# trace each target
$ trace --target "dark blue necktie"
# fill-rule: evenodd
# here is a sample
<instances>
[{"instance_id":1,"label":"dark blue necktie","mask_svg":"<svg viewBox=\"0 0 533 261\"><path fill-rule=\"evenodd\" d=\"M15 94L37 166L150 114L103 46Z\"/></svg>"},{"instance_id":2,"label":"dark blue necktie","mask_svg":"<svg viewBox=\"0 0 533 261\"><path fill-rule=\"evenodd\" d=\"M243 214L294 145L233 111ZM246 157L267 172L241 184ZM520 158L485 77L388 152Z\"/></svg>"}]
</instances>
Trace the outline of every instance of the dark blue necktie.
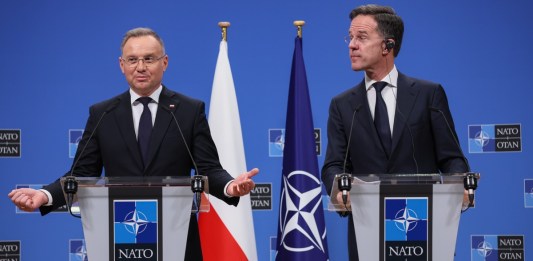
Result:
<instances>
[{"instance_id":1,"label":"dark blue necktie","mask_svg":"<svg viewBox=\"0 0 533 261\"><path fill-rule=\"evenodd\" d=\"M143 160L145 168L147 164L149 143L152 130L152 116L148 104L153 100L149 97L141 97L136 100L143 104L144 108L140 118L138 132L138 143Z\"/></svg>"},{"instance_id":2,"label":"dark blue necktie","mask_svg":"<svg viewBox=\"0 0 533 261\"><path fill-rule=\"evenodd\" d=\"M387 109L386 105L381 94L381 92L386 85L387 87L387 82L377 82L373 84L376 91L376 100L374 118L374 124L379 135L381 143L388 157L390 157L392 140L391 139L391 134L388 116Z\"/></svg>"}]
</instances>

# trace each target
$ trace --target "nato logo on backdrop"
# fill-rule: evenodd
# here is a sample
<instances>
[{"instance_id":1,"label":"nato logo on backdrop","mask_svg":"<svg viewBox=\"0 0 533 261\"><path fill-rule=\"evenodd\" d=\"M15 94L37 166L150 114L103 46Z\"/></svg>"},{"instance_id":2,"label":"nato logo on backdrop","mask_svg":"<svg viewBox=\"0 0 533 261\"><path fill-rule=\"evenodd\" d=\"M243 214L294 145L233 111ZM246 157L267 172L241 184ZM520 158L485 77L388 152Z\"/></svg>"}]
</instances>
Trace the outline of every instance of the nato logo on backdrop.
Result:
<instances>
[{"instance_id":1,"label":"nato logo on backdrop","mask_svg":"<svg viewBox=\"0 0 533 261\"><path fill-rule=\"evenodd\" d=\"M0 241L0 260L19 261L21 260L21 241Z\"/></svg>"},{"instance_id":2,"label":"nato logo on backdrop","mask_svg":"<svg viewBox=\"0 0 533 261\"><path fill-rule=\"evenodd\" d=\"M83 133L84 130L80 129L69 129L69 158L74 158L77 150L78 145L82 137Z\"/></svg>"},{"instance_id":3,"label":"nato logo on backdrop","mask_svg":"<svg viewBox=\"0 0 533 261\"><path fill-rule=\"evenodd\" d=\"M471 261L490 261L513 260L525 260L524 253L524 235L473 235L471 238Z\"/></svg>"},{"instance_id":4,"label":"nato logo on backdrop","mask_svg":"<svg viewBox=\"0 0 533 261\"><path fill-rule=\"evenodd\" d=\"M428 197L385 197L384 202L384 210L385 216L384 221L384 251L386 260L428 260L428 205Z\"/></svg>"},{"instance_id":5,"label":"nato logo on backdrop","mask_svg":"<svg viewBox=\"0 0 533 261\"><path fill-rule=\"evenodd\" d=\"M283 152L285 141L285 129L269 129L269 157L283 157ZM321 156L321 128L315 128L314 131L315 142L316 146L316 150L317 156Z\"/></svg>"},{"instance_id":6,"label":"nato logo on backdrop","mask_svg":"<svg viewBox=\"0 0 533 261\"><path fill-rule=\"evenodd\" d=\"M85 245L85 241L82 239L73 239L69 240L69 261L88 261L86 248Z\"/></svg>"},{"instance_id":7,"label":"nato logo on backdrop","mask_svg":"<svg viewBox=\"0 0 533 261\"><path fill-rule=\"evenodd\" d=\"M282 157L283 155L284 144L285 134L285 129L269 129L269 156L272 157Z\"/></svg>"},{"instance_id":8,"label":"nato logo on backdrop","mask_svg":"<svg viewBox=\"0 0 533 261\"><path fill-rule=\"evenodd\" d=\"M506 152L521 152L522 148L521 139L521 124L486 124L482 125L468 125L469 149L469 153L483 153Z\"/></svg>"},{"instance_id":9,"label":"nato logo on backdrop","mask_svg":"<svg viewBox=\"0 0 533 261\"><path fill-rule=\"evenodd\" d=\"M533 208L533 179L525 179L524 182L524 203L526 208Z\"/></svg>"},{"instance_id":10,"label":"nato logo on backdrop","mask_svg":"<svg viewBox=\"0 0 533 261\"><path fill-rule=\"evenodd\" d=\"M0 157L19 158L21 157L21 129L0 129Z\"/></svg>"},{"instance_id":11,"label":"nato logo on backdrop","mask_svg":"<svg viewBox=\"0 0 533 261\"><path fill-rule=\"evenodd\" d=\"M158 204L157 200L113 200L114 218L114 260L140 260L153 261L158 260Z\"/></svg>"}]
</instances>

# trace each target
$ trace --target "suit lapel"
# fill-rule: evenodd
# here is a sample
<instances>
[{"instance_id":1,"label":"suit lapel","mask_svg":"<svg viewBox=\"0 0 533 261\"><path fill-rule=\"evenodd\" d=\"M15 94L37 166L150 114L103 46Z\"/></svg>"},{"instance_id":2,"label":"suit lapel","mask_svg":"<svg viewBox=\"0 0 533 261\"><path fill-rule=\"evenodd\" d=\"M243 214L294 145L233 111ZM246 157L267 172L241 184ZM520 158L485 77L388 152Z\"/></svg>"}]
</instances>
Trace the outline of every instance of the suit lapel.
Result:
<instances>
[{"instance_id":1,"label":"suit lapel","mask_svg":"<svg viewBox=\"0 0 533 261\"><path fill-rule=\"evenodd\" d=\"M360 84L355 87L353 92L354 98L352 103L351 101L352 111L358 109L356 116L355 123L359 122L362 124L358 124L360 127L364 128L378 148L384 153L385 153L380 142L373 120L369 106L365 84L363 80Z\"/></svg>"},{"instance_id":2,"label":"suit lapel","mask_svg":"<svg viewBox=\"0 0 533 261\"><path fill-rule=\"evenodd\" d=\"M148 164L146 169L149 167L157 152L170 125L174 121L172 116L167 110L162 108L167 108L174 113L177 108L180 102L174 99L173 100L174 93L163 86L163 89L160 95L158 109L156 118L152 132L150 140L148 155Z\"/></svg>"},{"instance_id":3,"label":"suit lapel","mask_svg":"<svg viewBox=\"0 0 533 261\"><path fill-rule=\"evenodd\" d=\"M392 151L391 155L393 155L395 150L398 145L401 136L406 123L407 123L419 92L419 86L416 85L414 81L403 74L399 73L398 77L397 98L397 106L395 115L393 132L392 143Z\"/></svg>"},{"instance_id":4,"label":"suit lapel","mask_svg":"<svg viewBox=\"0 0 533 261\"><path fill-rule=\"evenodd\" d=\"M143 169L141 156L137 141L133 124L133 120L131 104L131 100L130 96L129 91L127 91L120 96L120 103L116 110L115 117L116 122L121 134L121 137L126 145L128 150L132 157L134 162L138 165L141 170Z\"/></svg>"}]
</instances>

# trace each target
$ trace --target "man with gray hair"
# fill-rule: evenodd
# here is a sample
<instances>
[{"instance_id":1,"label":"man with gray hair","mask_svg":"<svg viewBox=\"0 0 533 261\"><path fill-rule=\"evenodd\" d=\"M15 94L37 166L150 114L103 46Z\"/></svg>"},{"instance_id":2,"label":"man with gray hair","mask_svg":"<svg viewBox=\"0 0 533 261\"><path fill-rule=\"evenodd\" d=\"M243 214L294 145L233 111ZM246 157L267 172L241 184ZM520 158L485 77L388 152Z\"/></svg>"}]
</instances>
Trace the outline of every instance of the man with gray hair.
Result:
<instances>
[{"instance_id":1,"label":"man with gray hair","mask_svg":"<svg viewBox=\"0 0 533 261\"><path fill-rule=\"evenodd\" d=\"M77 164L74 173L67 172L65 176L73 175L81 177L99 177L104 169L107 177L130 176L189 176L196 163L198 173L208 177L210 193L228 204L236 206L240 197L249 193L256 186L251 178L257 174L259 170L255 168L234 178L221 167L216 147L211 136L205 113L205 106L203 102L173 91L162 84L163 74L167 68L169 59L165 52L163 41L156 32L147 28L136 28L127 32L121 44L122 54L119 58L119 64L129 86L128 90L114 97L91 106L88 120L74 160ZM66 204L59 179L40 190L26 188L14 190L8 195L20 209L31 212L39 208L43 215ZM190 221L185 260L202 260L202 256L196 217L193 213ZM175 123L170 111L175 115L180 127Z\"/></svg>"}]
</instances>

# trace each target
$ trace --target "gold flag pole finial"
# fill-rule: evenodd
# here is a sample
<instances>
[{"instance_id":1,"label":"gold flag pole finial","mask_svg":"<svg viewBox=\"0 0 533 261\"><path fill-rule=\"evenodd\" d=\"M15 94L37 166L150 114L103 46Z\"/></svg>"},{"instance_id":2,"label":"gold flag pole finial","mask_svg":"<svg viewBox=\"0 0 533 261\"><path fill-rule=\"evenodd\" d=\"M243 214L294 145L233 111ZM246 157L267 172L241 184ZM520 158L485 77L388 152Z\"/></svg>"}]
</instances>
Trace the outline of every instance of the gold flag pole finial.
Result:
<instances>
[{"instance_id":1,"label":"gold flag pole finial","mask_svg":"<svg viewBox=\"0 0 533 261\"><path fill-rule=\"evenodd\" d=\"M306 25L305 24L305 21L301 20L297 20L293 23L297 28L297 34L299 38L302 38L302 26Z\"/></svg>"},{"instance_id":2,"label":"gold flag pole finial","mask_svg":"<svg viewBox=\"0 0 533 261\"><path fill-rule=\"evenodd\" d=\"M227 29L230 25L230 22L219 22L218 24L222 31L222 40L227 41Z\"/></svg>"}]
</instances>

